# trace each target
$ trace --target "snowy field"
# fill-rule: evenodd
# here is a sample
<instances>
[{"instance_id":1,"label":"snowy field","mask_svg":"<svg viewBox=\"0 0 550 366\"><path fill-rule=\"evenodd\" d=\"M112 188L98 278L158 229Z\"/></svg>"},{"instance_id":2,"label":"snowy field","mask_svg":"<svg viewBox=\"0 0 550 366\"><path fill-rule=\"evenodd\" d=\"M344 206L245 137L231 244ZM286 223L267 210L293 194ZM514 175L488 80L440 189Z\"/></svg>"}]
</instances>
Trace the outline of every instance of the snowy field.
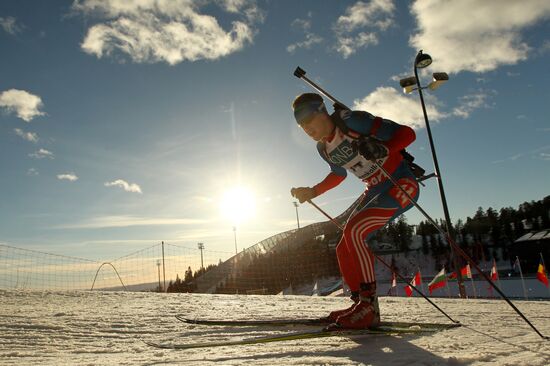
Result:
<instances>
[{"instance_id":1,"label":"snowy field","mask_svg":"<svg viewBox=\"0 0 550 366\"><path fill-rule=\"evenodd\" d=\"M478 300L434 299L437 304L466 326L432 335L380 336L365 336L353 339L337 337L267 344L181 351L153 349L143 343L141 339L178 342L251 337L303 329L308 327L279 328L253 327L242 328L210 327L183 324L172 317L178 313L189 317L240 318L312 317L326 315L329 310L347 306L349 299L332 297L170 294L110 292L56 292L0 291L0 365L197 365L369 365L550 365L550 341L543 340L524 323L503 300ZM445 318L421 298L403 298L383 297L380 302L383 318L387 320L445 322ZM544 334L550 335L550 301L516 301L515 303Z\"/></svg>"}]
</instances>

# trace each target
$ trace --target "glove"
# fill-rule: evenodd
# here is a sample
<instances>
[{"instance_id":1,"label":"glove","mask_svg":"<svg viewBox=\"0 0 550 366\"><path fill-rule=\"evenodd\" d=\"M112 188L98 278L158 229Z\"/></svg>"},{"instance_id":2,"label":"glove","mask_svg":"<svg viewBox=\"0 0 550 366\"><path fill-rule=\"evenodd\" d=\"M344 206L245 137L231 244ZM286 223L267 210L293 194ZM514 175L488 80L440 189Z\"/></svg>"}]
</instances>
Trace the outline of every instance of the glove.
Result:
<instances>
[{"instance_id":1,"label":"glove","mask_svg":"<svg viewBox=\"0 0 550 366\"><path fill-rule=\"evenodd\" d=\"M375 139L371 138L362 138L354 141L354 146L357 150L365 159L370 160L377 160L386 157L388 154L388 149L380 142Z\"/></svg>"},{"instance_id":2,"label":"glove","mask_svg":"<svg viewBox=\"0 0 550 366\"><path fill-rule=\"evenodd\" d=\"M317 195L315 189L314 189L310 187L300 187L296 188L292 188L291 191L291 195L297 199L301 203L312 199L316 197Z\"/></svg>"}]
</instances>

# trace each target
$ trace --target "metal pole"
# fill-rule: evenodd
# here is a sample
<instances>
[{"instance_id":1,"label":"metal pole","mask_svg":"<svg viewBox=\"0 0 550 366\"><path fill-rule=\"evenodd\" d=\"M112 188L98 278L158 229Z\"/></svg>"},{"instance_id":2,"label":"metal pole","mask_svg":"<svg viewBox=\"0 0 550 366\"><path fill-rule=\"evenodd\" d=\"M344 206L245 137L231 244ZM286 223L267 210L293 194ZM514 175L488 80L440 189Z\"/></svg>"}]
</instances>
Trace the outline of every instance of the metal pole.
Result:
<instances>
[{"instance_id":1,"label":"metal pole","mask_svg":"<svg viewBox=\"0 0 550 366\"><path fill-rule=\"evenodd\" d=\"M200 250L201 256L201 269L203 269L204 268L203 263L203 254L204 244L202 243L198 243L198 249Z\"/></svg>"},{"instance_id":2,"label":"metal pole","mask_svg":"<svg viewBox=\"0 0 550 366\"><path fill-rule=\"evenodd\" d=\"M297 228L300 229L300 226L298 212L298 204L295 200L293 203L295 207L296 213L297 224Z\"/></svg>"},{"instance_id":3,"label":"metal pole","mask_svg":"<svg viewBox=\"0 0 550 366\"><path fill-rule=\"evenodd\" d=\"M521 282L522 280L522 285L524 293L525 299L528 300L528 295L526 289L522 272L520 261L518 256L516 256L516 260L518 264L520 274Z\"/></svg>"},{"instance_id":4,"label":"metal pole","mask_svg":"<svg viewBox=\"0 0 550 366\"><path fill-rule=\"evenodd\" d=\"M165 263L164 246L164 241L162 241L162 255L163 273L163 283L164 287L163 289L166 293L167 287L166 289L166 284L165 267Z\"/></svg>"},{"instance_id":5,"label":"metal pole","mask_svg":"<svg viewBox=\"0 0 550 366\"><path fill-rule=\"evenodd\" d=\"M159 260L157 260L158 276L158 288L159 288L158 292L161 292L162 291L160 275L160 269L161 261Z\"/></svg>"},{"instance_id":6,"label":"metal pole","mask_svg":"<svg viewBox=\"0 0 550 366\"><path fill-rule=\"evenodd\" d=\"M548 273L547 268L545 264L544 259L541 251L540 254L539 252L541 258L542 264L546 274ZM549 293L550 295L550 286L548 286Z\"/></svg>"},{"instance_id":7,"label":"metal pole","mask_svg":"<svg viewBox=\"0 0 550 366\"><path fill-rule=\"evenodd\" d=\"M235 226L233 226L234 235L235 251L235 255L239 254L238 253L237 246L237 239L236 235L237 227Z\"/></svg>"},{"instance_id":8,"label":"metal pole","mask_svg":"<svg viewBox=\"0 0 550 366\"><path fill-rule=\"evenodd\" d=\"M452 230L452 225L442 181L442 177L440 171L430 126L424 101L421 84L418 76L418 72L416 64L414 66L414 71L421 103L427 131L434 165L434 168L437 179L440 194L445 218L446 224L446 230L449 237L454 241L454 234ZM461 298L466 298L466 294L460 269L461 269L460 265L459 258L454 251L453 247L450 245L453 256L453 263L454 263L459 291Z\"/></svg>"}]
</instances>

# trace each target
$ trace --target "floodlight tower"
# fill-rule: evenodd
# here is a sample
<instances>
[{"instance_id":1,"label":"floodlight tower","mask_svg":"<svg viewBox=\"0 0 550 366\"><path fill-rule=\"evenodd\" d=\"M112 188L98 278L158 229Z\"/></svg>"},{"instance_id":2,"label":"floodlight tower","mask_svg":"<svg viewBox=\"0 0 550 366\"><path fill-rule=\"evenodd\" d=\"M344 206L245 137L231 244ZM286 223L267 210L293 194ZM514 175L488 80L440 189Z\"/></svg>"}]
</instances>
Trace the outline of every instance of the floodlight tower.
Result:
<instances>
[{"instance_id":1,"label":"floodlight tower","mask_svg":"<svg viewBox=\"0 0 550 366\"><path fill-rule=\"evenodd\" d=\"M300 229L300 225L298 213L298 202L294 201L293 200L293 204L294 206L296 211L297 227L299 229Z\"/></svg>"},{"instance_id":2,"label":"floodlight tower","mask_svg":"<svg viewBox=\"0 0 550 366\"><path fill-rule=\"evenodd\" d=\"M204 248L204 243L201 242L197 244L199 251L200 249L201 257L201 269L204 269L203 262L203 251L205 247Z\"/></svg>"}]
</instances>

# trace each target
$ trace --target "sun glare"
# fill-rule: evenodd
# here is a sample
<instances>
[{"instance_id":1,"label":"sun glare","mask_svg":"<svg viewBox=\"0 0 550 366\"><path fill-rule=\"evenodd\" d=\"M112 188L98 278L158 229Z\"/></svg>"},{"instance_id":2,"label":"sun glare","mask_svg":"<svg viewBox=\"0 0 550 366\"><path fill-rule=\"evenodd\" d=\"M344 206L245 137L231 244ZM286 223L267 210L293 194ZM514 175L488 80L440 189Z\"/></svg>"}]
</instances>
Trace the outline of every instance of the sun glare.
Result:
<instances>
[{"instance_id":1,"label":"sun glare","mask_svg":"<svg viewBox=\"0 0 550 366\"><path fill-rule=\"evenodd\" d=\"M233 225L236 225L245 221L254 216L256 206L254 194L248 189L243 187L235 187L226 191L223 195L220 204L220 212L225 218L230 220Z\"/></svg>"}]
</instances>

